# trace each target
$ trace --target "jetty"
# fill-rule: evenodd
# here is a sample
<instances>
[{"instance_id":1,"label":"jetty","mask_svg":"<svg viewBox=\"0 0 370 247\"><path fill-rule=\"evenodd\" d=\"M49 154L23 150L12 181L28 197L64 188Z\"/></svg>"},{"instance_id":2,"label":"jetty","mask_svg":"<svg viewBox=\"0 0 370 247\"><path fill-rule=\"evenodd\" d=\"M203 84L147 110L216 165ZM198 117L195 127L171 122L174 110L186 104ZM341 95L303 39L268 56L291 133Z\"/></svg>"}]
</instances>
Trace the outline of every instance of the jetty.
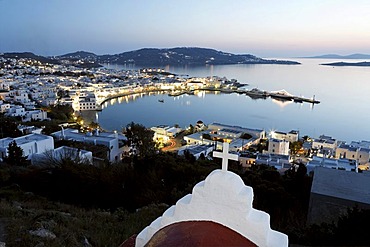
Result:
<instances>
[{"instance_id":1,"label":"jetty","mask_svg":"<svg viewBox=\"0 0 370 247\"><path fill-rule=\"evenodd\" d=\"M258 89L259 88L254 88L250 90L245 90L225 88L212 88L206 87L204 88L196 89L196 90L209 91L218 91L222 93L232 93L245 94L253 99L256 99L261 98L265 99L268 97L282 101L293 101L297 103L301 103L305 102L313 104L319 104L320 102L321 101L315 99L315 94L312 98L308 98L301 96L296 96L289 93L285 90L272 91L270 92ZM172 91L168 93L168 96L179 96L184 94L193 95L195 90L177 90L176 91Z\"/></svg>"},{"instance_id":2,"label":"jetty","mask_svg":"<svg viewBox=\"0 0 370 247\"><path fill-rule=\"evenodd\" d=\"M168 93L168 96L172 96L174 97L179 96L184 94L193 95L194 95L194 90L180 90L178 91L172 91Z\"/></svg>"},{"instance_id":3,"label":"jetty","mask_svg":"<svg viewBox=\"0 0 370 247\"><path fill-rule=\"evenodd\" d=\"M319 104L320 102L321 101L315 100L315 96L312 97L314 98L307 98L295 96L293 99L293 101L299 103L306 102L314 104Z\"/></svg>"}]
</instances>

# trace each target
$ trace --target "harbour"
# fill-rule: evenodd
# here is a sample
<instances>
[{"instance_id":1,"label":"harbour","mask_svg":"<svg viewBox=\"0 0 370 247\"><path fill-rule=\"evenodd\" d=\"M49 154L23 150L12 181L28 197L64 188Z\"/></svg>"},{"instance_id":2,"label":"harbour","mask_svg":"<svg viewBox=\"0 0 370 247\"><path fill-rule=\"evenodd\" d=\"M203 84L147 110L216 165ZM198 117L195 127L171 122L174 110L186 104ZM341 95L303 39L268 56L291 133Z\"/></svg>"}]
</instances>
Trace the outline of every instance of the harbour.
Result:
<instances>
[{"instance_id":1,"label":"harbour","mask_svg":"<svg viewBox=\"0 0 370 247\"><path fill-rule=\"evenodd\" d=\"M317 136L324 134L333 136L341 140L365 140L370 139L370 131L368 127L369 116L360 113L367 112L370 101L368 94L370 89L368 68L353 67L349 68L334 68L318 65L322 63L333 61L329 59L299 59L302 65L296 66L274 65L234 65L191 67L168 66L164 67L165 70L178 75L188 75L192 77L223 76L227 78L234 78L249 85L242 88L236 88L233 93L223 93L207 87L207 91L194 91L195 95L184 94L177 96L168 96L169 91L145 96L138 96L133 99L124 97L120 100L112 101L108 100L104 103L102 111L93 114L92 119L108 130L118 130L131 121L137 122L149 127L161 124L178 124L183 127L202 119L205 123L214 122L221 122L255 128L262 128L267 131L273 129L283 130L298 129L302 135ZM269 92L280 90L284 89L297 97L290 100L276 99L269 96ZM260 90L267 89L265 93L255 93L254 87ZM127 69L127 67L114 65L115 69ZM164 103L159 103L157 99L164 99ZM354 109L360 114L355 116ZM321 103L312 102L317 100ZM134 70L139 69L133 66Z\"/></svg>"}]
</instances>

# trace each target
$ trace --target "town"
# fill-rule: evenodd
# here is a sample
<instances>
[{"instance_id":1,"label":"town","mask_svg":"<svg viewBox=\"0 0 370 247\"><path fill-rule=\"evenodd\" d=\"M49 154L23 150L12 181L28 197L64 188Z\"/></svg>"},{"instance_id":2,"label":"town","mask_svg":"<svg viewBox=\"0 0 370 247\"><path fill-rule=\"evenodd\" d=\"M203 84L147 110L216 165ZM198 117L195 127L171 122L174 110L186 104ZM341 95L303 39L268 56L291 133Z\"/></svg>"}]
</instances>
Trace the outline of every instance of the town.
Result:
<instances>
[{"instance_id":1,"label":"town","mask_svg":"<svg viewBox=\"0 0 370 247\"><path fill-rule=\"evenodd\" d=\"M21 58L0 59L0 110L3 121L0 130L0 162L14 162L14 150L21 149L22 163L37 166L57 165L67 157L79 163L98 167L118 163L129 156L142 154L139 144L133 142L128 133L137 126L134 122L122 132L102 130L98 123L87 123L81 116L81 112L102 110L103 103L109 99L132 94L155 92L165 92L173 96L200 90L218 90L225 93L236 92L256 97L278 97L299 102L320 103L313 99L296 98L290 95L256 90L244 91L236 80L218 77L192 78L171 74L162 69L125 70L119 71L102 68L84 69L69 65L42 63L36 60ZM212 151L223 149L223 143L229 143L229 153L237 155L239 169L245 170L254 166L264 165L275 168L282 175L289 171L304 168L306 174L313 177L308 219L310 223L330 222L338 212L328 213L323 218L319 210L330 211L330 205L324 202L331 198L345 211L348 206L360 205L364 208L370 208L370 198L363 198L362 193L364 189L363 184L368 184L370 156L370 141L357 140L347 143L330 136L322 135L315 137L303 136L296 130L279 130L269 131L219 123L205 123L201 119L185 129L175 126L160 125L146 129L159 151L173 152L181 156L191 156L196 160L213 160ZM50 109L56 106L70 107L70 116L56 120ZM5 126L9 121L15 124L19 134L10 135ZM342 188L351 188L354 192L343 192ZM55 124L51 129L50 123ZM333 179L326 180L327 176Z\"/></svg>"}]
</instances>

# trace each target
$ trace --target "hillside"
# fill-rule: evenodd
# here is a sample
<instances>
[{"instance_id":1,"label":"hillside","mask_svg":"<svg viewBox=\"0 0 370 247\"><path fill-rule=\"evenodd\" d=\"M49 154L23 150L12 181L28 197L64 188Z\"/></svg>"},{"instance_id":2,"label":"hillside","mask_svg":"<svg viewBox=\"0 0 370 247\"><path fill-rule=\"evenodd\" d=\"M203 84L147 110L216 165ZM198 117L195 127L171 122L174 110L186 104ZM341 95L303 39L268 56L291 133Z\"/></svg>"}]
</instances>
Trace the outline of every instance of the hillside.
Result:
<instances>
[{"instance_id":1,"label":"hillside","mask_svg":"<svg viewBox=\"0 0 370 247\"><path fill-rule=\"evenodd\" d=\"M59 56L57 56L57 58L62 59L89 59L96 60L98 56L96 54L89 52L82 51L78 51L76 52L70 53Z\"/></svg>"},{"instance_id":2,"label":"hillside","mask_svg":"<svg viewBox=\"0 0 370 247\"><path fill-rule=\"evenodd\" d=\"M275 60L263 59L250 54L233 54L206 48L188 47L180 47L178 48L165 49L149 48L145 48L137 50L125 52L119 54L109 55L97 55L91 52L79 51L58 56L48 57L39 56L29 52L19 53L3 53L0 57L9 58L27 58L34 59L43 63L74 65L74 66L86 68L93 67L100 67L103 63L126 64L134 64L138 66L155 66L176 65L180 66L185 65L218 65L241 64L276 64L295 65L300 63L295 61Z\"/></svg>"},{"instance_id":3,"label":"hillside","mask_svg":"<svg viewBox=\"0 0 370 247\"><path fill-rule=\"evenodd\" d=\"M18 59L23 58L28 59L32 59L38 61L42 63L59 64L59 61L54 59L42 56L36 55L34 53L28 52L12 52L8 53L0 54L0 57L7 58L11 58Z\"/></svg>"},{"instance_id":4,"label":"hillside","mask_svg":"<svg viewBox=\"0 0 370 247\"><path fill-rule=\"evenodd\" d=\"M356 63L340 62L335 62L333 63L329 63L321 64L319 65L332 66L349 66L364 67L368 67L370 66L370 62L360 62Z\"/></svg>"},{"instance_id":5,"label":"hillside","mask_svg":"<svg viewBox=\"0 0 370 247\"><path fill-rule=\"evenodd\" d=\"M328 59L370 59L370 55L366 54L356 54L344 55L330 54L326 54L324 55L315 56L309 57L304 57L307 58L311 58Z\"/></svg>"},{"instance_id":6,"label":"hillside","mask_svg":"<svg viewBox=\"0 0 370 247\"><path fill-rule=\"evenodd\" d=\"M170 65L203 65L210 64L215 65L238 64L299 64L298 62L277 60L267 60L248 54L238 55L206 48L184 47L180 48L162 49L150 48L146 48L138 50L126 52L114 55L108 55L98 56L97 61L100 63L133 64L147 66Z\"/></svg>"}]
</instances>

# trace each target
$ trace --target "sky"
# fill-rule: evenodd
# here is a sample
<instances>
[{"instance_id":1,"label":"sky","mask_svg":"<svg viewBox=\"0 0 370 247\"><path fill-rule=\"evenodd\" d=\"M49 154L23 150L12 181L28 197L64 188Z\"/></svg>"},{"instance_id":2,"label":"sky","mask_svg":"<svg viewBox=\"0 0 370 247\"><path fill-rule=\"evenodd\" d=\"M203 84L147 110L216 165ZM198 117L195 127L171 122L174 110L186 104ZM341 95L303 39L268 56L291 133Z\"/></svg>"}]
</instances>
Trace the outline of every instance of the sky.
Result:
<instances>
[{"instance_id":1,"label":"sky","mask_svg":"<svg viewBox=\"0 0 370 247\"><path fill-rule=\"evenodd\" d=\"M251 54L262 57L294 57L318 55L332 53L344 55L355 53L363 53L370 54L370 0L215 0L77 0L0 0L0 52L16 52L29 51L41 55L58 55L81 50L102 54L114 54L144 48L202 47L240 54Z\"/></svg>"}]
</instances>

